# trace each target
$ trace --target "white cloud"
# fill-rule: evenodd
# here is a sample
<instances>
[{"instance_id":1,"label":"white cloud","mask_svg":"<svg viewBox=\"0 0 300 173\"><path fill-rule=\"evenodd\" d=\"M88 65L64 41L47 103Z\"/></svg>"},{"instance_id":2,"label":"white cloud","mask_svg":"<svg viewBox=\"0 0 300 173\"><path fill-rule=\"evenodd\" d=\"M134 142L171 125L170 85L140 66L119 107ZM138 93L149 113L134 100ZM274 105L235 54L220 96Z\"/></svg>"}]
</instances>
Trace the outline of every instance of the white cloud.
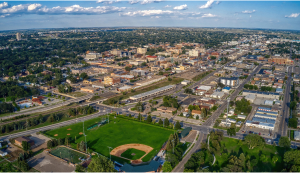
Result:
<instances>
[{"instance_id":1,"label":"white cloud","mask_svg":"<svg viewBox=\"0 0 300 173\"><path fill-rule=\"evenodd\" d=\"M2 2L4 3L0 3L0 9L8 7L8 3L6 2Z\"/></svg>"},{"instance_id":2,"label":"white cloud","mask_svg":"<svg viewBox=\"0 0 300 173\"><path fill-rule=\"evenodd\" d=\"M128 2L130 3L128 4L136 4L140 2L137 0L133 0Z\"/></svg>"},{"instance_id":3,"label":"white cloud","mask_svg":"<svg viewBox=\"0 0 300 173\"><path fill-rule=\"evenodd\" d=\"M5 15L0 15L0 18L4 18L10 15L11 14L3 14Z\"/></svg>"},{"instance_id":4,"label":"white cloud","mask_svg":"<svg viewBox=\"0 0 300 173\"><path fill-rule=\"evenodd\" d=\"M140 11L129 12L123 13L119 15L126 16L156 16L169 14L173 14L175 12L168 10L164 10L166 11L160 10L138 10Z\"/></svg>"},{"instance_id":5,"label":"white cloud","mask_svg":"<svg viewBox=\"0 0 300 173\"><path fill-rule=\"evenodd\" d=\"M114 0L116 1L112 0L97 0L96 3L110 4L116 3L121 1L119 0Z\"/></svg>"},{"instance_id":6,"label":"white cloud","mask_svg":"<svg viewBox=\"0 0 300 173\"><path fill-rule=\"evenodd\" d=\"M172 9L176 10L184 10L188 9L186 4L178 6L177 6Z\"/></svg>"},{"instance_id":7,"label":"white cloud","mask_svg":"<svg viewBox=\"0 0 300 173\"><path fill-rule=\"evenodd\" d=\"M299 16L300 14L300 13L292 13L291 15L287 15L284 17L289 18L295 18Z\"/></svg>"},{"instance_id":8,"label":"white cloud","mask_svg":"<svg viewBox=\"0 0 300 173\"><path fill-rule=\"evenodd\" d=\"M50 14L54 15L59 14L103 14L107 13L120 12L127 8L125 7L106 6L88 7L82 7L79 5L74 5L65 7L55 6L57 7L48 8L44 5L43 8L41 4L34 3L36 4L23 4L15 5L11 7L2 9L0 9L0 14L2 18L4 14L5 15L4 17L8 16L12 16L12 14Z\"/></svg>"},{"instance_id":9,"label":"white cloud","mask_svg":"<svg viewBox=\"0 0 300 173\"><path fill-rule=\"evenodd\" d=\"M211 8L212 4L213 4L214 0L208 0L205 5L200 6L199 8L202 9Z\"/></svg>"},{"instance_id":10,"label":"white cloud","mask_svg":"<svg viewBox=\"0 0 300 173\"><path fill-rule=\"evenodd\" d=\"M217 15L214 15L210 13L206 13L208 14L204 14L200 17L204 18L217 17Z\"/></svg>"},{"instance_id":11,"label":"white cloud","mask_svg":"<svg viewBox=\"0 0 300 173\"><path fill-rule=\"evenodd\" d=\"M255 12L257 10L248 11L250 10L246 10L241 12L245 14L250 14Z\"/></svg>"},{"instance_id":12,"label":"white cloud","mask_svg":"<svg viewBox=\"0 0 300 173\"><path fill-rule=\"evenodd\" d=\"M31 11L41 7L43 5L39 4L30 4L28 7L28 11Z\"/></svg>"},{"instance_id":13,"label":"white cloud","mask_svg":"<svg viewBox=\"0 0 300 173\"><path fill-rule=\"evenodd\" d=\"M217 4L217 5L221 3L222 2L218 1L214 3Z\"/></svg>"},{"instance_id":14,"label":"white cloud","mask_svg":"<svg viewBox=\"0 0 300 173\"><path fill-rule=\"evenodd\" d=\"M252 16L253 15L250 15L250 19Z\"/></svg>"},{"instance_id":15,"label":"white cloud","mask_svg":"<svg viewBox=\"0 0 300 173\"><path fill-rule=\"evenodd\" d=\"M145 4L154 3L161 2L163 0L142 0L141 3L141 4Z\"/></svg>"},{"instance_id":16,"label":"white cloud","mask_svg":"<svg viewBox=\"0 0 300 173\"><path fill-rule=\"evenodd\" d=\"M168 8L173 7L171 5L167 5L163 8Z\"/></svg>"}]
</instances>

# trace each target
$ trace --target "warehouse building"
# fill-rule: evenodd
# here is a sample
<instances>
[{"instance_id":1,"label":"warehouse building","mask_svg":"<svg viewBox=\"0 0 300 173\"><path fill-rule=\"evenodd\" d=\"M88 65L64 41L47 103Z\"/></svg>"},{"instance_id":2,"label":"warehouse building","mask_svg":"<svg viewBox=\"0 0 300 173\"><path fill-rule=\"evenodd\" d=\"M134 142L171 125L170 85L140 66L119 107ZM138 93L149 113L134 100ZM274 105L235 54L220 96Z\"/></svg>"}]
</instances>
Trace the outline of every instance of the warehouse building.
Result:
<instances>
[{"instance_id":1,"label":"warehouse building","mask_svg":"<svg viewBox=\"0 0 300 173\"><path fill-rule=\"evenodd\" d=\"M160 88L150 91L140 94L133 96L130 97L131 100L141 100L149 98L149 97L164 93L171 90L176 88L176 86L174 85L170 85Z\"/></svg>"},{"instance_id":2,"label":"warehouse building","mask_svg":"<svg viewBox=\"0 0 300 173\"><path fill-rule=\"evenodd\" d=\"M257 91L247 90L243 90L243 96L247 96L249 94L253 94L257 97L267 98L272 99L279 99L279 93L271 92L265 92Z\"/></svg>"},{"instance_id":3,"label":"warehouse building","mask_svg":"<svg viewBox=\"0 0 300 173\"><path fill-rule=\"evenodd\" d=\"M261 114L265 114L269 115L278 116L278 111L269 111L257 110L257 113Z\"/></svg>"},{"instance_id":4,"label":"warehouse building","mask_svg":"<svg viewBox=\"0 0 300 173\"><path fill-rule=\"evenodd\" d=\"M251 127L253 127L265 129L274 130L275 125L273 124L259 122L255 121L247 120L246 122L246 126Z\"/></svg>"},{"instance_id":5,"label":"warehouse building","mask_svg":"<svg viewBox=\"0 0 300 173\"><path fill-rule=\"evenodd\" d=\"M274 124L274 126L276 121L272 119L265 118L253 117L252 121L264 123Z\"/></svg>"},{"instance_id":6,"label":"warehouse building","mask_svg":"<svg viewBox=\"0 0 300 173\"><path fill-rule=\"evenodd\" d=\"M271 119L276 120L277 116L272 115L262 114L256 113L254 117L262 118L267 119Z\"/></svg>"}]
</instances>

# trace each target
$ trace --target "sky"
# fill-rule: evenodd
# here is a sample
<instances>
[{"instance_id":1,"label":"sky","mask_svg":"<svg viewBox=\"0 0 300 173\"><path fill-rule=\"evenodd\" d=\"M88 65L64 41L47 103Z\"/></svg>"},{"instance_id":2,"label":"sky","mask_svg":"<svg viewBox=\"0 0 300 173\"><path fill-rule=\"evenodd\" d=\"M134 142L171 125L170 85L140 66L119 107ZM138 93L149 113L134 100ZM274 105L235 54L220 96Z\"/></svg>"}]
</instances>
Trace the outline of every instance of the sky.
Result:
<instances>
[{"instance_id":1,"label":"sky","mask_svg":"<svg viewBox=\"0 0 300 173\"><path fill-rule=\"evenodd\" d=\"M124 26L129 27L152 26L167 27L220 27L243 28L287 29L290 30L300 30L300 1L217 1L213 0L203 1L180 1L158 0L132 0L128 1L114 0L100 0L96 1L0 1L0 30L11 30L41 28L57 28L80 27L120 27Z\"/></svg>"}]
</instances>

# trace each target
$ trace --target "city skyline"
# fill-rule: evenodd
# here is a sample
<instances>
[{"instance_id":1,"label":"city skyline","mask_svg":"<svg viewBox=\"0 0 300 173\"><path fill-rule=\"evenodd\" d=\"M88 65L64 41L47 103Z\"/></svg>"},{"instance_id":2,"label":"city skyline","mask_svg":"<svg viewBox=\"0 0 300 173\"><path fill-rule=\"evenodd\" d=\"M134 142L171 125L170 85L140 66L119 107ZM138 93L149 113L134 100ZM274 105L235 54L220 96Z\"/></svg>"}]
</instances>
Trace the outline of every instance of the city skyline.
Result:
<instances>
[{"instance_id":1,"label":"city skyline","mask_svg":"<svg viewBox=\"0 0 300 173\"><path fill-rule=\"evenodd\" d=\"M96 1L4 1L0 1L0 30L9 30L47 28L94 27L147 27L151 26L156 27L212 27L245 28L276 29L291 30L299 30L300 16L299 18L300 10L299 8L300 2L294 1L221 1L216 1L212 0L206 1L165 1L155 0L109 1L100 0Z\"/></svg>"}]
</instances>

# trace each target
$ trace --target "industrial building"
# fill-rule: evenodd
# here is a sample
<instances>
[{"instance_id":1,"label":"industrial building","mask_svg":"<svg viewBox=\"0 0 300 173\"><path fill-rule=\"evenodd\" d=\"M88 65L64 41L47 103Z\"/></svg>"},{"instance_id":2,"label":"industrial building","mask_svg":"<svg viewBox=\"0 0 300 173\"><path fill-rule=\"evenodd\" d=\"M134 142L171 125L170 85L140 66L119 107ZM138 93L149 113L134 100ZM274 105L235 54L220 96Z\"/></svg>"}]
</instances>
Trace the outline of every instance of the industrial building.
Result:
<instances>
[{"instance_id":1,"label":"industrial building","mask_svg":"<svg viewBox=\"0 0 300 173\"><path fill-rule=\"evenodd\" d=\"M253 127L265 129L274 130L275 125L273 124L266 123L253 121L249 120L246 121L246 126L251 127Z\"/></svg>"},{"instance_id":2,"label":"industrial building","mask_svg":"<svg viewBox=\"0 0 300 173\"><path fill-rule=\"evenodd\" d=\"M150 91L140 94L133 96L130 97L130 99L135 100L140 100L149 98L149 97L157 95L171 90L176 88L176 86L174 85L170 85L160 88Z\"/></svg>"},{"instance_id":3,"label":"industrial building","mask_svg":"<svg viewBox=\"0 0 300 173\"><path fill-rule=\"evenodd\" d=\"M243 94L241 95L246 96L249 94L252 94L256 96L257 97L267 98L272 99L279 99L279 93L271 92L265 92L257 91L247 90L243 90Z\"/></svg>"},{"instance_id":4,"label":"industrial building","mask_svg":"<svg viewBox=\"0 0 300 173\"><path fill-rule=\"evenodd\" d=\"M86 53L85 60L92 60L99 59L100 56L101 58L101 54L99 53L88 53L87 55Z\"/></svg>"},{"instance_id":5,"label":"industrial building","mask_svg":"<svg viewBox=\"0 0 300 173\"><path fill-rule=\"evenodd\" d=\"M271 119L276 120L277 116L264 114L257 113L253 116L256 117L260 118Z\"/></svg>"},{"instance_id":6,"label":"industrial building","mask_svg":"<svg viewBox=\"0 0 300 173\"><path fill-rule=\"evenodd\" d=\"M258 108L257 113L261 114L265 114L269 115L278 116L278 112L276 111L269 111L259 110Z\"/></svg>"},{"instance_id":7,"label":"industrial building","mask_svg":"<svg viewBox=\"0 0 300 173\"><path fill-rule=\"evenodd\" d=\"M251 103L253 103L256 98L257 97L253 94L249 94L245 96L245 99Z\"/></svg>"}]
</instances>

